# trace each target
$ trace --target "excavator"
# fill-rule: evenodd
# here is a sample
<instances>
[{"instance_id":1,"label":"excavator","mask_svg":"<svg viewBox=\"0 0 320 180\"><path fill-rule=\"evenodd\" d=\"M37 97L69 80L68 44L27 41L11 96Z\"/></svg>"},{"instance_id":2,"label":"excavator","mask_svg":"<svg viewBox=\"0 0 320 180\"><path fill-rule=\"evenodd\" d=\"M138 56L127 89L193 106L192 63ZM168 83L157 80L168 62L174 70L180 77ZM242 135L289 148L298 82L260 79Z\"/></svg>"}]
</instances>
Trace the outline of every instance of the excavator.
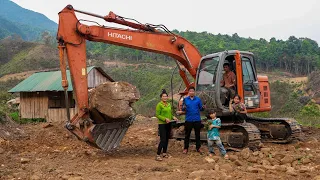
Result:
<instances>
[{"instance_id":1,"label":"excavator","mask_svg":"<svg viewBox=\"0 0 320 180\"><path fill-rule=\"evenodd\" d=\"M111 11L108 15L103 16L80 10L74 9L72 5L67 5L59 14L59 20L57 37L60 60L60 66L62 77L62 86L65 91L65 98L68 99L67 95L68 84L66 72L68 62L78 113L70 119L69 109L67 105L67 122L65 127L79 139L105 151L110 151L118 147L129 128L135 119L135 115L118 122L103 122L90 118L90 112L88 108L88 89L86 67L86 41L101 42L170 56L175 62L186 89L180 92L181 97L187 95L189 86L195 87L197 95L202 99L207 109L214 109L222 120L221 139L226 146L239 149L247 147L253 150L258 148L261 142L286 143L299 138L301 129L296 120L287 118L259 118L249 115L244 123L236 123L225 102L229 96L230 91L219 85L223 75L223 64L227 62L236 76L236 92L241 98L249 113L270 111L271 107L269 82L267 76L257 75L254 53L236 50L224 51L202 56L196 47L186 39L169 31L165 25L143 24L134 19L117 15ZM127 29L98 25L87 25L83 22L94 22L86 20L78 20L75 13L80 13L102 19L108 22L129 27ZM175 124L173 139L184 139L183 122ZM203 130L200 135L202 140L206 140L206 134ZM66 63L65 54L67 58Z\"/></svg>"}]
</instances>

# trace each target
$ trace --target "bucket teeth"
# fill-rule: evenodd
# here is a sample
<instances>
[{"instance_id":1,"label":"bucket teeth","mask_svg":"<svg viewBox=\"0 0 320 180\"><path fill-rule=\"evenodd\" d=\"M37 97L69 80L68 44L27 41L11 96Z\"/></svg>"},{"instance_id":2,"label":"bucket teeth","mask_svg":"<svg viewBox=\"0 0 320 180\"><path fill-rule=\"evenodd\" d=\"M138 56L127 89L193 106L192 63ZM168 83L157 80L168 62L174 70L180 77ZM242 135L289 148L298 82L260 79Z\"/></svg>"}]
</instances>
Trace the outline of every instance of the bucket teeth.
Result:
<instances>
[{"instance_id":1,"label":"bucket teeth","mask_svg":"<svg viewBox=\"0 0 320 180\"><path fill-rule=\"evenodd\" d=\"M92 131L92 135L96 145L105 152L110 151L117 148L121 142L131 124L133 123L134 117L133 118L129 118L121 122L109 123L96 124Z\"/></svg>"}]
</instances>

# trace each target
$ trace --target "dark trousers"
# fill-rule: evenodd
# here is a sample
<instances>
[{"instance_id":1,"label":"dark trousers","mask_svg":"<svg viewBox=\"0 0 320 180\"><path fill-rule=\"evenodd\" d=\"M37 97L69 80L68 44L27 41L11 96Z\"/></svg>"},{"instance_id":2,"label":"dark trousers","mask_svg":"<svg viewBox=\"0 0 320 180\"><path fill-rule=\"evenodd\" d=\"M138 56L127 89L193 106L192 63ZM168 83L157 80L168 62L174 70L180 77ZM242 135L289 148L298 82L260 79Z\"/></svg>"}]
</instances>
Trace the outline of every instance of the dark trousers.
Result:
<instances>
[{"instance_id":1,"label":"dark trousers","mask_svg":"<svg viewBox=\"0 0 320 180\"><path fill-rule=\"evenodd\" d=\"M159 142L157 154L160 155L162 150L163 153L166 153L167 152L168 142L170 137L171 129L171 123L167 123L169 124L160 124L158 125L158 129L160 137L160 142Z\"/></svg>"},{"instance_id":2,"label":"dark trousers","mask_svg":"<svg viewBox=\"0 0 320 180\"><path fill-rule=\"evenodd\" d=\"M194 122L187 122L186 120L185 125L185 134L184 145L184 149L188 149L189 147L190 135L193 128L194 128L195 134L196 145L196 149L199 150L201 146L200 138L200 134L201 126L202 125L200 121Z\"/></svg>"}]
</instances>

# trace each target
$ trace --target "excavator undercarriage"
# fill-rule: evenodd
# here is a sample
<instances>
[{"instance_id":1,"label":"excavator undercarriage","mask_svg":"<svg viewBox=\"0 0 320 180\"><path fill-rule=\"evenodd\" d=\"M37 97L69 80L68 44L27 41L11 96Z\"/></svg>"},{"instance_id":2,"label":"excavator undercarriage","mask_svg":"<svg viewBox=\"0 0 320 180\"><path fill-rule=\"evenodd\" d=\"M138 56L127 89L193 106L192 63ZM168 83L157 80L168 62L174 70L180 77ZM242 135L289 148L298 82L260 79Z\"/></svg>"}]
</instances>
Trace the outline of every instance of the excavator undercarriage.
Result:
<instances>
[{"instance_id":1,"label":"excavator undercarriage","mask_svg":"<svg viewBox=\"0 0 320 180\"><path fill-rule=\"evenodd\" d=\"M222 126L220 130L221 141L223 142L227 149L236 150L242 149L247 147L253 150L258 150L260 147L260 143L289 143L294 140L298 140L301 133L301 129L295 120L291 119L281 118L257 118L249 115L245 122L239 123L232 122L233 117L221 117L222 121ZM184 123L178 123L173 125L174 129L173 138L179 140L184 140ZM201 132L201 141L207 141L207 133L204 129ZM193 140L195 140L195 136L193 132L190 137Z\"/></svg>"}]
</instances>

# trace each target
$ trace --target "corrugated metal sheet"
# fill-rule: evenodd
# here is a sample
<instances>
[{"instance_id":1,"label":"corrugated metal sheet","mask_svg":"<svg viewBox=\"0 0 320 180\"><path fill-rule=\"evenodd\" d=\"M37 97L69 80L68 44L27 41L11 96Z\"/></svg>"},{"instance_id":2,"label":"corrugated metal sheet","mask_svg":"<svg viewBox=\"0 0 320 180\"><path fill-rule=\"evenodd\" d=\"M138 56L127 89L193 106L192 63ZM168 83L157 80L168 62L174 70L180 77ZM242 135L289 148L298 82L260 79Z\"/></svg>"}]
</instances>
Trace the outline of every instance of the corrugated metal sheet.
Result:
<instances>
[{"instance_id":1,"label":"corrugated metal sheet","mask_svg":"<svg viewBox=\"0 0 320 180\"><path fill-rule=\"evenodd\" d=\"M20 83L10 90L8 92L12 93L19 92L29 92L50 91L63 91L62 85L61 82L62 78L61 77L61 71L53 71L49 72L41 72L35 73ZM69 84L68 91L72 91L73 89L69 70L67 70L67 77ZM97 67L91 66L92 67L87 67L87 73L89 73L92 69L96 68L100 71L102 71L102 69Z\"/></svg>"}]
</instances>

